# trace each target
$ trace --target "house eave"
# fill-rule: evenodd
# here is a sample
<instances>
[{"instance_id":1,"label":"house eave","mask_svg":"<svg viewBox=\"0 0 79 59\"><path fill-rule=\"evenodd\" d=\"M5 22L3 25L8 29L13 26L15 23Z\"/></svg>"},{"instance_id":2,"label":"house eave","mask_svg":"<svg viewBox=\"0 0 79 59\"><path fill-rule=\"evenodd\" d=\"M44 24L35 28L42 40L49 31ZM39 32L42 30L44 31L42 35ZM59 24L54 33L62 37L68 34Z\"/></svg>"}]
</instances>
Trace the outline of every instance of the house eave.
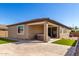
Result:
<instances>
[{"instance_id":1,"label":"house eave","mask_svg":"<svg viewBox=\"0 0 79 59\"><path fill-rule=\"evenodd\" d=\"M69 27L56 21L49 18L40 18L36 19L33 19L29 21L22 22L14 24L8 25L7 24L8 27L18 25L31 23L36 22L47 21L61 26L71 30L72 28Z\"/></svg>"}]
</instances>

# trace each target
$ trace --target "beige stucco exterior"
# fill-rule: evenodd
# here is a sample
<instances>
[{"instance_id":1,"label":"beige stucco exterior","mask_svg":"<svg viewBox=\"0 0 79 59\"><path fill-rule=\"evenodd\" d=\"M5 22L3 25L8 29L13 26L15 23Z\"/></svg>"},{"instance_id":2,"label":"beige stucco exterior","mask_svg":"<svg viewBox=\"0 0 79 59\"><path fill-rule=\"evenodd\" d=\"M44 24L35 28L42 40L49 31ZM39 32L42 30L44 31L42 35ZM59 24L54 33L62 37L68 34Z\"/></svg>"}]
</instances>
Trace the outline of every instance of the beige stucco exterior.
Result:
<instances>
[{"instance_id":1,"label":"beige stucco exterior","mask_svg":"<svg viewBox=\"0 0 79 59\"><path fill-rule=\"evenodd\" d=\"M12 26L8 28L8 31L9 35L8 33L9 38L13 38L24 39L28 39L28 26L25 24L21 24L24 25L24 34L18 34L17 29L18 24L17 26Z\"/></svg>"},{"instance_id":2,"label":"beige stucco exterior","mask_svg":"<svg viewBox=\"0 0 79 59\"><path fill-rule=\"evenodd\" d=\"M69 38L69 33L70 35L71 30L67 29L68 28L62 27L60 25L60 34L59 32L60 38Z\"/></svg>"},{"instance_id":3,"label":"beige stucco exterior","mask_svg":"<svg viewBox=\"0 0 79 59\"><path fill-rule=\"evenodd\" d=\"M51 24L52 27L57 27L57 38L68 38L69 36L69 34L71 30L68 29L59 25L45 21L42 22L38 23L40 22L35 22L26 24L22 24L20 25L24 25L24 34L18 34L17 31L17 26L19 25L10 26L8 27L8 31L9 35L8 33L9 38L13 38L26 39L33 39L35 35L40 33L44 34L43 37L44 35L44 39L42 40L46 41L50 40L48 38L48 28ZM66 33L64 33L64 30L66 30Z\"/></svg>"},{"instance_id":4,"label":"beige stucco exterior","mask_svg":"<svg viewBox=\"0 0 79 59\"><path fill-rule=\"evenodd\" d=\"M44 35L44 26L42 25L30 25L29 28L29 39L33 39L36 34L43 33Z\"/></svg>"}]
</instances>

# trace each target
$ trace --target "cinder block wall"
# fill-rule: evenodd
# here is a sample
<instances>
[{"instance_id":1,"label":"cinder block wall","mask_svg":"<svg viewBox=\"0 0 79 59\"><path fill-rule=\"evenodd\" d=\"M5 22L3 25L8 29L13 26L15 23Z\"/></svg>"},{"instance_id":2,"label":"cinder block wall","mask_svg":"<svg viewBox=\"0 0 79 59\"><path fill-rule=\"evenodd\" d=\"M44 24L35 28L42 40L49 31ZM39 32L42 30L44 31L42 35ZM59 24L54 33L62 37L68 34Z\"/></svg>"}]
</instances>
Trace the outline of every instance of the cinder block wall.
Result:
<instances>
[{"instance_id":1,"label":"cinder block wall","mask_svg":"<svg viewBox=\"0 0 79 59\"><path fill-rule=\"evenodd\" d=\"M0 37L8 37L8 31L2 30L0 30Z\"/></svg>"}]
</instances>

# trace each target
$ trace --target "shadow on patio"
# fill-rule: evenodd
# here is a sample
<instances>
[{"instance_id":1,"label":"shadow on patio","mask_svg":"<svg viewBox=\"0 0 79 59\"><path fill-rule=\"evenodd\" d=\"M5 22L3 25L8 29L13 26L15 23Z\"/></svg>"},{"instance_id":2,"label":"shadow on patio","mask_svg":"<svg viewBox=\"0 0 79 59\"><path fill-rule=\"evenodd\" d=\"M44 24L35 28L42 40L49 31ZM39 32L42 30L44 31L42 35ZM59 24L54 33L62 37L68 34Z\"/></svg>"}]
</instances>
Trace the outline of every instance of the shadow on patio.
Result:
<instances>
[{"instance_id":1,"label":"shadow on patio","mask_svg":"<svg viewBox=\"0 0 79 59\"><path fill-rule=\"evenodd\" d=\"M24 40L20 39L22 40L15 40L18 42L14 42L12 43L17 44L28 43L45 43L43 41L37 40Z\"/></svg>"}]
</instances>

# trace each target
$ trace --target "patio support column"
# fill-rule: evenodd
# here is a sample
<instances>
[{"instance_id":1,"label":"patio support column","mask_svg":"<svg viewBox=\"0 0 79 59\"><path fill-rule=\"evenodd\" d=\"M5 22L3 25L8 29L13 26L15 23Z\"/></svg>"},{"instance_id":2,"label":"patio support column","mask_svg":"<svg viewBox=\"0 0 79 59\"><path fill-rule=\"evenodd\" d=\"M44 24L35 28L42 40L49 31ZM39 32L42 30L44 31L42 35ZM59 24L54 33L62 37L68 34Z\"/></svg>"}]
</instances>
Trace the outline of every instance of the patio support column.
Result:
<instances>
[{"instance_id":1,"label":"patio support column","mask_svg":"<svg viewBox=\"0 0 79 59\"><path fill-rule=\"evenodd\" d=\"M46 21L44 24L44 42L48 42L48 23Z\"/></svg>"},{"instance_id":2,"label":"patio support column","mask_svg":"<svg viewBox=\"0 0 79 59\"><path fill-rule=\"evenodd\" d=\"M26 28L26 34L28 40L29 38L29 25L27 25Z\"/></svg>"},{"instance_id":3,"label":"patio support column","mask_svg":"<svg viewBox=\"0 0 79 59\"><path fill-rule=\"evenodd\" d=\"M57 38L59 38L59 26L57 26Z\"/></svg>"}]
</instances>

